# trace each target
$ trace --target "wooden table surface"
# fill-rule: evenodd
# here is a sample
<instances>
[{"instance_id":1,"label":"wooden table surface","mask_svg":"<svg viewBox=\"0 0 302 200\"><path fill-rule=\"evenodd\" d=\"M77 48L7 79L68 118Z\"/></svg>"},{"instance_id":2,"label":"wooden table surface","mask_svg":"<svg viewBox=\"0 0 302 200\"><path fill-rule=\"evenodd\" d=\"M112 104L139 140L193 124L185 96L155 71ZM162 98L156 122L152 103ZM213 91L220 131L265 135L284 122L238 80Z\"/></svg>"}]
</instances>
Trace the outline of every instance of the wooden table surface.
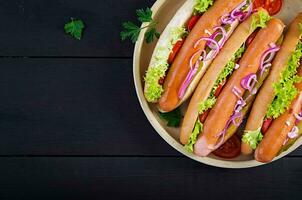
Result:
<instances>
[{"instance_id":1,"label":"wooden table surface","mask_svg":"<svg viewBox=\"0 0 302 200\"><path fill-rule=\"evenodd\" d=\"M0 199L52 199L113 199L117 198L148 199L292 199L302 199L302 147L285 158L263 167L239 170L221 169L200 164L183 156L163 141L146 119L139 105L135 92L132 74L132 61L133 45L129 42L121 43L119 36L122 21L135 19L135 9L153 5L154 0L0 0L1 29L0 34L1 41L0 62L0 176ZM70 17L81 18L87 24L82 41L76 41L64 33L63 27Z\"/></svg>"}]
</instances>

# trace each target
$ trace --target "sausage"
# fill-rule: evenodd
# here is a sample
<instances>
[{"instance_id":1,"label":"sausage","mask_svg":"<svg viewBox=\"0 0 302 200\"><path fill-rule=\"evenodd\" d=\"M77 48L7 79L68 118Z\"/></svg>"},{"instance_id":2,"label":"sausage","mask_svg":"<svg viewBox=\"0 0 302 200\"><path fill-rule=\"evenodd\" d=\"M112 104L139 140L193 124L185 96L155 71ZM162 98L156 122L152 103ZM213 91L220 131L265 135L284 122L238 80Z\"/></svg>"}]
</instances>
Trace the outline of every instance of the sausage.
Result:
<instances>
[{"instance_id":1,"label":"sausage","mask_svg":"<svg viewBox=\"0 0 302 200\"><path fill-rule=\"evenodd\" d=\"M295 85L299 92L297 96L293 102L290 107L286 112L276 119L275 119L266 133L265 136L257 148L255 152L255 159L260 162L269 162L273 160L281 149L287 137L287 134L291 131L295 124L296 119L295 114L299 114L301 112L302 104L302 81ZM298 75L302 77L302 66L300 66L298 70Z\"/></svg>"},{"instance_id":2,"label":"sausage","mask_svg":"<svg viewBox=\"0 0 302 200\"><path fill-rule=\"evenodd\" d=\"M224 15L229 13L240 4L243 0L227 0L229 1L221 0L216 0L214 4L208 11L203 14L187 38L183 46L176 57L169 71L164 84L164 92L159 101L159 109L164 112L168 112L174 110L178 104L182 100L178 98L178 93L182 84L186 77L189 72L190 68L189 62L194 53L205 48L205 42L201 42L197 48L194 48L194 44L202 37L208 37L207 30L213 33L213 27L221 25L221 17ZM192 60L195 64L198 58L197 56Z\"/></svg>"},{"instance_id":3,"label":"sausage","mask_svg":"<svg viewBox=\"0 0 302 200\"><path fill-rule=\"evenodd\" d=\"M240 68L234 72L230 79L227 83L222 92L218 98L216 103L209 114L209 115L204 124L203 134L199 136L199 137L194 147L194 151L196 155L201 156L207 156L211 152L217 148L216 145L219 139L219 135L223 130L234 111L234 108L238 99L238 97L234 95L232 91L235 86L242 91L242 96L245 90L242 88L240 83L243 78L252 73L256 73L260 66L260 60L262 55L268 48L270 43L274 43L278 40L282 33L284 28L284 24L280 20L276 19L271 19L268 23L266 28L260 30L254 40L247 49L239 63Z\"/></svg>"},{"instance_id":4,"label":"sausage","mask_svg":"<svg viewBox=\"0 0 302 200\"><path fill-rule=\"evenodd\" d=\"M183 121L180 130L180 140L183 145L187 144L191 133L194 127L197 118L199 114L198 111L199 104L207 99L209 96L213 87L214 87L216 81L228 62L229 62L237 51L245 42L253 32L250 28L253 20L252 20L255 15L258 15L258 12L256 12L246 20L240 24L233 34L225 44L220 52L211 65L198 85L191 99ZM263 9L262 8L263 12L268 12Z\"/></svg>"},{"instance_id":5,"label":"sausage","mask_svg":"<svg viewBox=\"0 0 302 200\"><path fill-rule=\"evenodd\" d=\"M300 34L299 25L302 21L302 13L299 14L294 20L291 24L285 37L280 50L273 61L271 71L268 77L264 83L255 101L247 122L245 130L250 131L254 131L261 127L264 119L266 115L268 108L274 99L275 95L273 85L273 83L279 82L280 78L280 75L284 69L292 53L295 49L297 45L300 40ZM246 143L242 142L241 149L242 153L246 155L251 154L253 151L251 147Z\"/></svg>"}]
</instances>

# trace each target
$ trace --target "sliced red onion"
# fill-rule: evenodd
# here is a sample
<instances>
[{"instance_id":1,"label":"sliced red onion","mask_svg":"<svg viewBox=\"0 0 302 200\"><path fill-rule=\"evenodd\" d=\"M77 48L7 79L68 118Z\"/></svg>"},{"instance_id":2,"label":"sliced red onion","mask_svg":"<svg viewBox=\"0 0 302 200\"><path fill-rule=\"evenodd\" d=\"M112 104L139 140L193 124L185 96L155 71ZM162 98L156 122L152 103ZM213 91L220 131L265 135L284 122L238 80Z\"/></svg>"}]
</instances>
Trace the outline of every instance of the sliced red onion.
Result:
<instances>
[{"instance_id":1,"label":"sliced red onion","mask_svg":"<svg viewBox=\"0 0 302 200\"><path fill-rule=\"evenodd\" d=\"M270 68L272 65L271 63L268 63L264 65L263 66L260 70L260 76L262 76L266 70Z\"/></svg>"},{"instance_id":2,"label":"sliced red onion","mask_svg":"<svg viewBox=\"0 0 302 200\"><path fill-rule=\"evenodd\" d=\"M231 124L232 122L237 128L242 122L242 117L241 113L234 113L230 118L227 123L224 129L219 133L218 138L219 136L217 144L213 147L213 151L214 150L220 147L224 142L225 136L227 131ZM237 119L240 119L240 122L236 122Z\"/></svg>"},{"instance_id":3,"label":"sliced red onion","mask_svg":"<svg viewBox=\"0 0 302 200\"><path fill-rule=\"evenodd\" d=\"M280 47L274 46L276 47L271 47L267 50L265 51L261 57L260 62L260 68L262 73L264 72L264 68L263 70L265 64L270 63L273 59L277 51L278 52L280 49ZM270 46L272 45L271 43ZM267 57L268 56L270 57Z\"/></svg>"},{"instance_id":4,"label":"sliced red onion","mask_svg":"<svg viewBox=\"0 0 302 200\"><path fill-rule=\"evenodd\" d=\"M245 12L242 11L242 7L243 7L249 2L245 1L243 2L234 9L231 13L231 18L236 19L240 20L238 21L243 21L248 17L250 16L253 10L253 3L251 2L249 3L248 10L249 11Z\"/></svg>"},{"instance_id":5,"label":"sliced red onion","mask_svg":"<svg viewBox=\"0 0 302 200\"><path fill-rule=\"evenodd\" d=\"M241 84L242 88L249 90L251 93L252 91L252 90L254 87L257 81L257 75L253 73L251 73L241 80Z\"/></svg>"},{"instance_id":6,"label":"sliced red onion","mask_svg":"<svg viewBox=\"0 0 302 200\"><path fill-rule=\"evenodd\" d=\"M208 37L202 37L194 44L194 48L198 48L197 47L202 41L206 41L208 44L208 42L213 43L216 47L216 49L219 49L219 45L218 42L213 39L212 39Z\"/></svg>"},{"instance_id":7,"label":"sliced red onion","mask_svg":"<svg viewBox=\"0 0 302 200\"><path fill-rule=\"evenodd\" d=\"M184 82L183 82L178 94L179 99L182 99L184 96L185 92L193 78L198 71L199 66L200 62L198 61L197 61L193 69L190 70Z\"/></svg>"},{"instance_id":8,"label":"sliced red onion","mask_svg":"<svg viewBox=\"0 0 302 200\"><path fill-rule=\"evenodd\" d=\"M294 115L295 117L298 121L302 121L302 115L301 117L302 113L301 112L298 114L295 113Z\"/></svg>"},{"instance_id":9,"label":"sliced red onion","mask_svg":"<svg viewBox=\"0 0 302 200\"><path fill-rule=\"evenodd\" d=\"M240 65L236 63L235 67L235 71L236 70L240 68Z\"/></svg>"},{"instance_id":10,"label":"sliced red onion","mask_svg":"<svg viewBox=\"0 0 302 200\"><path fill-rule=\"evenodd\" d=\"M222 16L221 19L222 24L227 25L227 24L231 24L236 20L233 18L231 18L230 14L226 14Z\"/></svg>"},{"instance_id":11,"label":"sliced red onion","mask_svg":"<svg viewBox=\"0 0 302 200\"><path fill-rule=\"evenodd\" d=\"M299 135L299 128L296 126L294 126L292 130L289 132L287 136L289 137L287 138L293 139L298 137Z\"/></svg>"},{"instance_id":12,"label":"sliced red onion","mask_svg":"<svg viewBox=\"0 0 302 200\"><path fill-rule=\"evenodd\" d=\"M221 26L218 26L214 28L214 31L220 31L218 30L222 31L220 32L222 35L222 37L220 41L218 42L221 42L220 47L221 48L222 48L227 40L227 33L225 29Z\"/></svg>"},{"instance_id":13,"label":"sliced red onion","mask_svg":"<svg viewBox=\"0 0 302 200\"><path fill-rule=\"evenodd\" d=\"M233 87L232 91L236 96L237 97L239 98L237 99L242 99L242 91L238 88L236 87L237 86Z\"/></svg>"},{"instance_id":14,"label":"sliced red onion","mask_svg":"<svg viewBox=\"0 0 302 200\"><path fill-rule=\"evenodd\" d=\"M194 66L193 61L195 57L200 55L201 51L198 51L194 53L190 59L190 63L189 61L190 64L190 68L192 71L194 67L193 64Z\"/></svg>"},{"instance_id":15,"label":"sliced red onion","mask_svg":"<svg viewBox=\"0 0 302 200\"><path fill-rule=\"evenodd\" d=\"M218 42L213 39L207 37L203 37L201 38L195 43L194 48L198 48L197 47L200 43L202 41L206 41L211 43L215 45L215 48L212 49L211 47L211 49L215 52L209 55L211 56L207 55L203 55L203 61L211 60L212 58L216 57L219 52L220 47L218 43Z\"/></svg>"}]
</instances>

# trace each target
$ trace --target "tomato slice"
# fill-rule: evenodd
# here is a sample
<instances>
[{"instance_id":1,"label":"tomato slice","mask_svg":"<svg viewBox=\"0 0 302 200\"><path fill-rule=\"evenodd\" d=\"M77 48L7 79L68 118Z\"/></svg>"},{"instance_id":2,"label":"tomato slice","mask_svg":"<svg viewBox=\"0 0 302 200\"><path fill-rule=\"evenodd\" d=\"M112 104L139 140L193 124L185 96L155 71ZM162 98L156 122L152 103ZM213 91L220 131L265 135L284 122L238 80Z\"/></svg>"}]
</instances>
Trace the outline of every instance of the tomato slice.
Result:
<instances>
[{"instance_id":1,"label":"tomato slice","mask_svg":"<svg viewBox=\"0 0 302 200\"><path fill-rule=\"evenodd\" d=\"M246 42L246 47L247 47L252 43L256 36L259 31L260 30L257 30L253 32L248 38Z\"/></svg>"},{"instance_id":2,"label":"tomato slice","mask_svg":"<svg viewBox=\"0 0 302 200\"><path fill-rule=\"evenodd\" d=\"M177 42L176 43L173 48L172 51L169 56L168 63L171 64L172 64L177 54L181 48L184 42L184 39L181 40Z\"/></svg>"},{"instance_id":3,"label":"tomato slice","mask_svg":"<svg viewBox=\"0 0 302 200\"><path fill-rule=\"evenodd\" d=\"M190 32L194 27L198 21L200 19L201 15L193 15L189 20L187 26L188 31Z\"/></svg>"},{"instance_id":4,"label":"tomato slice","mask_svg":"<svg viewBox=\"0 0 302 200\"><path fill-rule=\"evenodd\" d=\"M282 0L254 0L253 4L254 6L254 8L262 7L266 9L269 13L270 15L274 15L278 13L281 9L283 4Z\"/></svg>"},{"instance_id":5,"label":"tomato slice","mask_svg":"<svg viewBox=\"0 0 302 200\"><path fill-rule=\"evenodd\" d=\"M224 85L225 85L226 81L225 82L220 84L216 90L214 95L217 99L222 90Z\"/></svg>"},{"instance_id":6,"label":"tomato slice","mask_svg":"<svg viewBox=\"0 0 302 200\"><path fill-rule=\"evenodd\" d=\"M214 155L222 158L231 159L236 157L240 155L241 151L241 144L240 140L236 134L235 134L219 148L213 152Z\"/></svg>"},{"instance_id":7,"label":"tomato slice","mask_svg":"<svg viewBox=\"0 0 302 200\"><path fill-rule=\"evenodd\" d=\"M265 134L267 131L273 120L274 119L265 119L265 120L262 126L261 130L262 134Z\"/></svg>"},{"instance_id":8,"label":"tomato slice","mask_svg":"<svg viewBox=\"0 0 302 200\"><path fill-rule=\"evenodd\" d=\"M210 111L210 109L208 109L208 110L203 113L204 114L199 115L199 119L201 123L204 123Z\"/></svg>"},{"instance_id":9,"label":"tomato slice","mask_svg":"<svg viewBox=\"0 0 302 200\"><path fill-rule=\"evenodd\" d=\"M164 85L165 77L161 77L158 82L158 84L163 85Z\"/></svg>"}]
</instances>

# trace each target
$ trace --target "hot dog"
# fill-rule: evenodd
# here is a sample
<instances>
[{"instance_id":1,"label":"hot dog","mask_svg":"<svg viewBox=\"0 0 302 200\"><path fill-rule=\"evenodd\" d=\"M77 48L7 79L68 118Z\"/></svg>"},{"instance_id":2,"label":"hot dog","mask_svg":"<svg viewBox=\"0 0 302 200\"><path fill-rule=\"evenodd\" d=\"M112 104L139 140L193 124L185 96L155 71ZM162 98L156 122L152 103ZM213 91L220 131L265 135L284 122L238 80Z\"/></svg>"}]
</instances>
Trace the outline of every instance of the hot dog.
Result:
<instances>
[{"instance_id":1,"label":"hot dog","mask_svg":"<svg viewBox=\"0 0 302 200\"><path fill-rule=\"evenodd\" d=\"M296 78L296 69L298 65L299 57L301 57L299 48L301 37L300 25L302 22L302 12L292 22L287 32L281 47L281 49L277 54L272 64L272 69L268 77L260 91L255 101L246 125L244 134L242 139L241 152L244 154L251 154L263 137L264 132L266 137L272 137L270 136L266 136L266 131L270 132L277 127L283 130L286 135L289 131L285 133L289 127L282 129L282 120L287 117L291 118L284 112L289 108L292 101L296 96L298 92L293 86ZM258 159L264 162L268 162L268 159L261 158L257 156ZM259 155L259 152L263 153L263 150L258 150L256 154ZM284 134L282 138L280 135L279 141L283 140ZM276 92L277 88L285 88L280 90ZM278 130L275 136L281 134ZM282 114L282 119L279 119L279 118ZM277 125L275 121L280 122ZM278 148L274 145L275 150ZM263 143L267 142L267 138ZM261 145L261 149L263 149L263 145ZM278 146L279 150L282 147ZM294 55L294 61L292 60ZM273 124L269 124L273 121Z\"/></svg>"},{"instance_id":2,"label":"hot dog","mask_svg":"<svg viewBox=\"0 0 302 200\"><path fill-rule=\"evenodd\" d=\"M259 11L255 13L241 24L238 27L222 49L220 53L217 57L213 62L198 85L191 99L180 130L180 140L182 144L187 145L196 121L198 117L202 113L199 108L201 103L206 101L211 96L215 96L216 91L214 86L221 83L216 83L218 79L226 79L227 77L220 78L221 75L226 66L232 59L238 50L243 51L242 47L249 37L255 31L251 27L254 18L259 17L259 13L263 12L268 15L264 9L259 9ZM242 55L238 55L237 58ZM205 119L200 120L204 121ZM239 52L241 54L243 53Z\"/></svg>"},{"instance_id":3,"label":"hot dog","mask_svg":"<svg viewBox=\"0 0 302 200\"><path fill-rule=\"evenodd\" d=\"M198 86L191 99L180 130L180 140L182 144L184 144L187 150L192 151L198 135L202 132L202 127L208 116L207 115L210 111L211 107L213 107L220 92L223 88L224 83L228 82L229 77L238 65L238 62L247 48L248 42L252 40L251 36L254 36L257 28L264 28L270 19L270 17L266 10L260 8L258 11L241 23L222 49L219 55L215 58L213 62L198 85ZM231 137L236 130L236 126L230 126L225 135L225 140ZM241 111L244 116L248 110L248 105ZM253 97L249 100L251 101Z\"/></svg>"},{"instance_id":4,"label":"hot dog","mask_svg":"<svg viewBox=\"0 0 302 200\"><path fill-rule=\"evenodd\" d=\"M189 97L211 62L216 56L221 48L237 26L239 22L243 20L251 14L252 9L252 5L251 1L237 0L231 0L227 1L221 0L216 0L214 3L213 0L188 0L178 11L167 26L161 36L154 50L145 78L145 85L144 92L147 102L158 103L159 110L163 112L168 112L174 110ZM189 19L193 15L197 15ZM183 27L187 24L187 28ZM172 52L177 50L178 52Z\"/></svg>"},{"instance_id":5,"label":"hot dog","mask_svg":"<svg viewBox=\"0 0 302 200\"><path fill-rule=\"evenodd\" d=\"M263 65L264 55L272 50L276 51L279 49L275 44L282 34L285 25L279 20L274 18L268 22L266 27L260 30L248 48L247 48L239 62L239 68L235 71L227 82L215 103L204 123L202 134L199 135L194 147L194 153L199 156L206 156L210 153L218 148L226 141L228 130L231 124L237 126L241 123L245 113L243 114L244 107L250 104L250 100L254 97L257 92L257 88L255 86L256 82L261 78L265 71L266 66Z\"/></svg>"},{"instance_id":6,"label":"hot dog","mask_svg":"<svg viewBox=\"0 0 302 200\"><path fill-rule=\"evenodd\" d=\"M287 138L298 137L298 128L295 123L296 123L297 118L295 117L301 113L302 103L302 82L298 83L300 84L295 84L298 91L298 94L288 110L279 117L275 119L266 133L263 139L257 148L255 152L255 160L262 162L269 162L273 160L277 155L282 148L282 147L286 142ZM299 69L299 76L302 77L302 66Z\"/></svg>"}]
</instances>

